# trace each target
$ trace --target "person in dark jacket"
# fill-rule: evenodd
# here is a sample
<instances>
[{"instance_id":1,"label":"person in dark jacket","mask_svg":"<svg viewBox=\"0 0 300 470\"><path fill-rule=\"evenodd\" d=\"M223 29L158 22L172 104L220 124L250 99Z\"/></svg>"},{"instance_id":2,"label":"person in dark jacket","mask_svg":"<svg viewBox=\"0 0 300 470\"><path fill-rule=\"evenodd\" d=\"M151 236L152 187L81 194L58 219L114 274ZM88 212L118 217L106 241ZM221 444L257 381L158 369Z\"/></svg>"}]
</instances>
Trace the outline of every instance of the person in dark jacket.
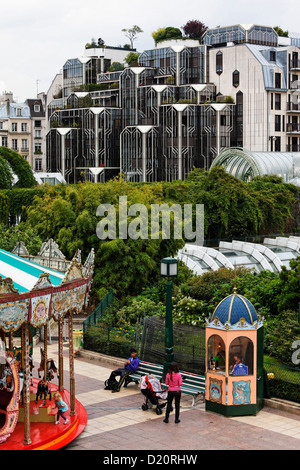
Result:
<instances>
[{"instance_id":1,"label":"person in dark jacket","mask_svg":"<svg viewBox=\"0 0 300 470\"><path fill-rule=\"evenodd\" d=\"M119 368L111 372L109 379L107 380L106 389L111 389L112 393L119 392L122 385L126 376L134 372L138 369L139 364L139 360L137 356L137 352L135 349L131 349L131 355L129 359L124 363L124 368ZM119 376L120 377L119 382L115 378Z\"/></svg>"}]
</instances>

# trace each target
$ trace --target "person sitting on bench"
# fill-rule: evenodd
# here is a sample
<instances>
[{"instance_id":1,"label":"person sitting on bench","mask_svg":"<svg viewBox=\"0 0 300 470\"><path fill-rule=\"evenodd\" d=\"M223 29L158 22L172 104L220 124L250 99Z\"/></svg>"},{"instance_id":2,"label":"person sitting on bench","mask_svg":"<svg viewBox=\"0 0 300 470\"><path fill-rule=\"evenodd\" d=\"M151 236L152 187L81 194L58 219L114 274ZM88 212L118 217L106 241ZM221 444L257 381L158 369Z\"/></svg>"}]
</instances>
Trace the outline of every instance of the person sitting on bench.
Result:
<instances>
[{"instance_id":1,"label":"person sitting on bench","mask_svg":"<svg viewBox=\"0 0 300 470\"><path fill-rule=\"evenodd\" d=\"M138 368L139 364L139 360L137 356L137 352L134 348L130 350L131 355L129 359L124 363L124 368L119 368L111 372L109 379L105 383L105 389L111 390L112 393L119 392L122 385L126 376L130 374L135 372ZM120 376L119 383L116 379L117 376Z\"/></svg>"}]
</instances>

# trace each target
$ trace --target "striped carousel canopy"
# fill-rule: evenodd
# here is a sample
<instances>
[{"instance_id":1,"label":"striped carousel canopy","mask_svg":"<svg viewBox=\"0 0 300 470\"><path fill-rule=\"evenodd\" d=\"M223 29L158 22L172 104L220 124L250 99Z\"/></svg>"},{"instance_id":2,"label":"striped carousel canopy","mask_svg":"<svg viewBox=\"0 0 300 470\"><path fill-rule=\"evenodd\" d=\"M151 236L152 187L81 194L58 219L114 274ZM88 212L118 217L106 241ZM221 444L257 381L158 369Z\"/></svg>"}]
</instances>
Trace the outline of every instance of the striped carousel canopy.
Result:
<instances>
[{"instance_id":1,"label":"striped carousel canopy","mask_svg":"<svg viewBox=\"0 0 300 470\"><path fill-rule=\"evenodd\" d=\"M50 281L53 286L59 286L64 278L66 274L45 267L31 261L22 258L12 253L0 249L0 275L3 279L8 278L12 279L14 287L20 294L31 291L38 281L42 273L48 273Z\"/></svg>"}]
</instances>

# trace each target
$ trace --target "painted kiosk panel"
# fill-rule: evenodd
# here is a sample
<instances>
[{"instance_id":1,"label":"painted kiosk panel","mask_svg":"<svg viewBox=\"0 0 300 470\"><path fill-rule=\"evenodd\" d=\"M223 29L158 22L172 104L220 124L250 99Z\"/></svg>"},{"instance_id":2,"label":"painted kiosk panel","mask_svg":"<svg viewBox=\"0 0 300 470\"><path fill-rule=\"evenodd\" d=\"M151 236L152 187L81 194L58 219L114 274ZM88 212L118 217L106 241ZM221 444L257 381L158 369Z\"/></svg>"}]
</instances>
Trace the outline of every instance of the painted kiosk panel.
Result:
<instances>
[{"instance_id":1,"label":"painted kiosk panel","mask_svg":"<svg viewBox=\"0 0 300 470\"><path fill-rule=\"evenodd\" d=\"M253 305L244 297L235 293L225 298L217 307L206 325L206 410L216 412L228 416L255 415L262 408L263 400L263 389L260 385L263 381L263 348L262 342L263 322L258 318Z\"/></svg>"}]
</instances>

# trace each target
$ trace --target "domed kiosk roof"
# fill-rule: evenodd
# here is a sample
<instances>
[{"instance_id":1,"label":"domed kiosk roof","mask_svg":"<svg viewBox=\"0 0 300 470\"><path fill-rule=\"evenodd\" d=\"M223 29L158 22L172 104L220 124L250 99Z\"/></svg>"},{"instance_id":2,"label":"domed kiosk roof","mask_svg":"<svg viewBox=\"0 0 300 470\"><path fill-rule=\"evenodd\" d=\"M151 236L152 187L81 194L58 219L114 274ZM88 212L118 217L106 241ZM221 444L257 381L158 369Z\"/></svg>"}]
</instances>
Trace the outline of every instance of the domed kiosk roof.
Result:
<instances>
[{"instance_id":1,"label":"domed kiosk roof","mask_svg":"<svg viewBox=\"0 0 300 470\"><path fill-rule=\"evenodd\" d=\"M212 316L211 321L212 322L217 318L224 326L226 322L232 325L237 323L243 318L248 324L253 325L257 320L258 322L258 317L254 307L250 301L243 296L235 293L228 296L221 301L216 308Z\"/></svg>"}]
</instances>

